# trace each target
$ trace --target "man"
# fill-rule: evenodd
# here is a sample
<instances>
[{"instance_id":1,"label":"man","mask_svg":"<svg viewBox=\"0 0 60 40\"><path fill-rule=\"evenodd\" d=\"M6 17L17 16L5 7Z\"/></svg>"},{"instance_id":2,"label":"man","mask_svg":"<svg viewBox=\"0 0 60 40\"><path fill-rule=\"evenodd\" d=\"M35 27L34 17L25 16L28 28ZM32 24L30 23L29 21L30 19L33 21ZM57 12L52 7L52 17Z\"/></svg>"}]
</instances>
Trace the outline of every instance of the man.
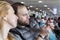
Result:
<instances>
[{"instance_id":1,"label":"man","mask_svg":"<svg viewBox=\"0 0 60 40\"><path fill-rule=\"evenodd\" d=\"M14 3L12 6L15 11L15 13L18 17L18 24L17 28L11 29L10 32L15 36L16 40L36 40L35 37L35 33L34 35L35 32L28 26L27 28L27 25L29 25L29 17L30 19L28 12L28 11L25 5L24 5L20 3Z\"/></svg>"}]
</instances>

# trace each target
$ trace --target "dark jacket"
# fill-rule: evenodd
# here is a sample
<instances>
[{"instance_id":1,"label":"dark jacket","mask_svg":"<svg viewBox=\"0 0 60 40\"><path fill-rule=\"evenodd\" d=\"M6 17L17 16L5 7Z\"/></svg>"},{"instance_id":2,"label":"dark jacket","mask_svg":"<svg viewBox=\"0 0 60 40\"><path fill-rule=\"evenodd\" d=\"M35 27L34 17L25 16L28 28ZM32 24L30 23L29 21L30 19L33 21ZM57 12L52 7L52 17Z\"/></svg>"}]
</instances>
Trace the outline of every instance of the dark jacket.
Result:
<instances>
[{"instance_id":1,"label":"dark jacket","mask_svg":"<svg viewBox=\"0 0 60 40\"><path fill-rule=\"evenodd\" d=\"M15 36L16 40L36 40L38 35L38 32L37 32L32 29L28 27L23 27L20 25L18 25L18 27L10 30L11 33Z\"/></svg>"}]
</instances>

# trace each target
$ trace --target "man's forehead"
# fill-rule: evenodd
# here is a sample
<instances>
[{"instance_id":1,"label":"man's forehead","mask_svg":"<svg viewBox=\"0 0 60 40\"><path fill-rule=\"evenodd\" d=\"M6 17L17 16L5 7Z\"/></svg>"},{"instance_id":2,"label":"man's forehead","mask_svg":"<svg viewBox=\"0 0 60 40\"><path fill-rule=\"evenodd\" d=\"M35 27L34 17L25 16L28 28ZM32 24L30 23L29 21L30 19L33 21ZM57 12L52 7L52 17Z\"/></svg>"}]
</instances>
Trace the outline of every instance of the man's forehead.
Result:
<instances>
[{"instance_id":1,"label":"man's forehead","mask_svg":"<svg viewBox=\"0 0 60 40\"><path fill-rule=\"evenodd\" d=\"M18 10L19 12L23 14L27 14L28 12L27 8L25 6L21 7L19 5Z\"/></svg>"},{"instance_id":2,"label":"man's forehead","mask_svg":"<svg viewBox=\"0 0 60 40\"><path fill-rule=\"evenodd\" d=\"M18 6L18 9L26 9L26 7L24 6Z\"/></svg>"}]
</instances>

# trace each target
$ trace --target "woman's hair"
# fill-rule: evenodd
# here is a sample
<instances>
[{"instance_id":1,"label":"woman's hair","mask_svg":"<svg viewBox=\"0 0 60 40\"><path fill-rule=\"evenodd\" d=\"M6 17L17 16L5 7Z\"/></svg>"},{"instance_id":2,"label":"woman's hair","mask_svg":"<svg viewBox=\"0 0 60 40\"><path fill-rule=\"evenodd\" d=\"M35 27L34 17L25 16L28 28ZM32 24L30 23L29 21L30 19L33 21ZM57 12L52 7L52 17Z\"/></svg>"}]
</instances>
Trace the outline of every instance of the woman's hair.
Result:
<instances>
[{"instance_id":1,"label":"woman's hair","mask_svg":"<svg viewBox=\"0 0 60 40\"><path fill-rule=\"evenodd\" d=\"M0 1L0 30L3 26L3 24L4 16L5 18L8 13L8 9L9 9L8 5L11 5L9 3L4 1Z\"/></svg>"}]
</instances>

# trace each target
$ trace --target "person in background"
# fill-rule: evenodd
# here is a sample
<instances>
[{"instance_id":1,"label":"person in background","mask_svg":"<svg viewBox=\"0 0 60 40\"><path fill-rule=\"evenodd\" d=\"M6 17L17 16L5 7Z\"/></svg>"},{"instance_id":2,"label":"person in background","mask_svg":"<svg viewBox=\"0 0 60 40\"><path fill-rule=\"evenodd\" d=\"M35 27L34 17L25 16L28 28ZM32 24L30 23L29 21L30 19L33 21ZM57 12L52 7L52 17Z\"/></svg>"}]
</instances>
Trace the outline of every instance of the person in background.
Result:
<instances>
[{"instance_id":1,"label":"person in background","mask_svg":"<svg viewBox=\"0 0 60 40\"><path fill-rule=\"evenodd\" d=\"M43 27L41 29L38 37L37 40L56 40L56 37L53 31L51 30L55 28L54 27L53 20L49 18L48 17L48 21L47 19L45 26L44 24Z\"/></svg>"},{"instance_id":2,"label":"person in background","mask_svg":"<svg viewBox=\"0 0 60 40\"><path fill-rule=\"evenodd\" d=\"M58 17L58 21L57 26L58 26L58 30L60 30L60 17Z\"/></svg>"},{"instance_id":3,"label":"person in background","mask_svg":"<svg viewBox=\"0 0 60 40\"><path fill-rule=\"evenodd\" d=\"M54 20L50 18L48 18L48 24L50 27L49 38L49 40L57 40L56 36L53 30L55 29L54 26L55 28L54 22L53 24Z\"/></svg>"},{"instance_id":4,"label":"person in background","mask_svg":"<svg viewBox=\"0 0 60 40\"><path fill-rule=\"evenodd\" d=\"M60 39L60 17L58 17L58 19L55 25L55 27L54 31L56 35L57 39L58 40Z\"/></svg>"},{"instance_id":5,"label":"person in background","mask_svg":"<svg viewBox=\"0 0 60 40\"><path fill-rule=\"evenodd\" d=\"M35 30L39 30L40 29L39 25L40 21L40 18L38 17L34 17L37 15L33 14L34 15L30 16L30 27L34 29Z\"/></svg>"},{"instance_id":6,"label":"person in background","mask_svg":"<svg viewBox=\"0 0 60 40\"><path fill-rule=\"evenodd\" d=\"M15 40L15 39L11 33L9 32L10 30L11 29L16 27L17 25L17 21L18 17L14 14L14 10L13 9L9 3L5 1L0 1L0 40Z\"/></svg>"}]
</instances>

